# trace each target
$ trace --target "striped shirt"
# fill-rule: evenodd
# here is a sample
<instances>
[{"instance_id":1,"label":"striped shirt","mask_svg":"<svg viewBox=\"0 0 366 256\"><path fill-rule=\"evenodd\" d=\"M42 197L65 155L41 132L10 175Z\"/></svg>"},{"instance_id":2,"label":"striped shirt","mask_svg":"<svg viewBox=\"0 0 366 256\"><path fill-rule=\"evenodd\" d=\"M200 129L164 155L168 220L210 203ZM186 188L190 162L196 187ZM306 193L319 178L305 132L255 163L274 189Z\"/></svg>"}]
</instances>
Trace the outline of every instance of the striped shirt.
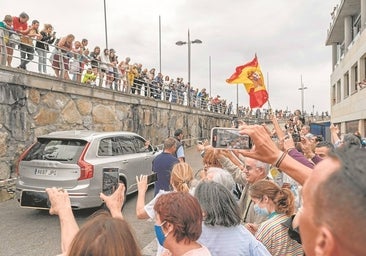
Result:
<instances>
[{"instance_id":1,"label":"striped shirt","mask_svg":"<svg viewBox=\"0 0 366 256\"><path fill-rule=\"evenodd\" d=\"M285 256L289 255L294 256L298 255L300 256L304 253L301 245L294 240L289 237L288 232L288 228L287 228L281 224L289 218L283 214L276 214L267 220L260 224L259 228L255 235L258 240L262 242L273 256Z\"/></svg>"}]
</instances>

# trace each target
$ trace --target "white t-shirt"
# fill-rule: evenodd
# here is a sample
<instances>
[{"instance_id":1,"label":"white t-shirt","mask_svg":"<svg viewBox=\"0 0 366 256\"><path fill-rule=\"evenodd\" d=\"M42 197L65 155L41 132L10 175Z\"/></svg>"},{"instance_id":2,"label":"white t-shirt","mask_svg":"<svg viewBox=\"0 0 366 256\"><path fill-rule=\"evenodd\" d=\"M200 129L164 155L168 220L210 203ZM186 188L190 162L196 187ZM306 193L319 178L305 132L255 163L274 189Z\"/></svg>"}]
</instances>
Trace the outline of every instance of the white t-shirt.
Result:
<instances>
[{"instance_id":1,"label":"white t-shirt","mask_svg":"<svg viewBox=\"0 0 366 256\"><path fill-rule=\"evenodd\" d=\"M152 219L155 219L155 215L156 215L154 210L154 206L156 202L157 198L164 194L169 193L171 192L169 191L160 190L152 200L144 206L144 209L149 217Z\"/></svg>"}]
</instances>

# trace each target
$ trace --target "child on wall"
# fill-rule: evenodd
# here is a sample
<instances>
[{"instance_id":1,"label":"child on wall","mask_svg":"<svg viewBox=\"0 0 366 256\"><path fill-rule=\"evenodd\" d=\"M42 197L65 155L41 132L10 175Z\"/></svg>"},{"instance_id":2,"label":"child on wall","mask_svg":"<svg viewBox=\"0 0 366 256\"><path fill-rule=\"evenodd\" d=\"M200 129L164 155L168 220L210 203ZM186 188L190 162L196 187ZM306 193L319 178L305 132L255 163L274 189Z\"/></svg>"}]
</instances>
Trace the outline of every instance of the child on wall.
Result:
<instances>
[{"instance_id":1,"label":"child on wall","mask_svg":"<svg viewBox=\"0 0 366 256\"><path fill-rule=\"evenodd\" d=\"M83 83L91 85L96 85L96 77L98 77L94 73L92 69L93 68L88 68L86 72L83 77L82 82Z\"/></svg>"}]
</instances>

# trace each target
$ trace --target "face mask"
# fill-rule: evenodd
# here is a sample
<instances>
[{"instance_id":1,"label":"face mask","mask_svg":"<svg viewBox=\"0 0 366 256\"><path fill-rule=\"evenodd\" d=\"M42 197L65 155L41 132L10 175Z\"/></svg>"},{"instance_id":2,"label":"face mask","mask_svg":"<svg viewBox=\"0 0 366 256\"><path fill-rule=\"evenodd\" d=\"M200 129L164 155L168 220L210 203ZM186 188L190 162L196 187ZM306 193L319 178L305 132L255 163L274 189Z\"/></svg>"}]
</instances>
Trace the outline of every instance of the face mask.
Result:
<instances>
[{"instance_id":1,"label":"face mask","mask_svg":"<svg viewBox=\"0 0 366 256\"><path fill-rule=\"evenodd\" d=\"M263 208L259 207L256 203L254 206L254 210L256 214L262 216L266 217L270 214L268 210L265 208Z\"/></svg>"},{"instance_id":2,"label":"face mask","mask_svg":"<svg viewBox=\"0 0 366 256\"><path fill-rule=\"evenodd\" d=\"M155 223L154 227L155 233L157 238L160 245L163 246L166 238L169 233L165 234L167 235L164 234L162 228L162 224L163 226L165 222L164 222L160 225L156 225Z\"/></svg>"}]
</instances>

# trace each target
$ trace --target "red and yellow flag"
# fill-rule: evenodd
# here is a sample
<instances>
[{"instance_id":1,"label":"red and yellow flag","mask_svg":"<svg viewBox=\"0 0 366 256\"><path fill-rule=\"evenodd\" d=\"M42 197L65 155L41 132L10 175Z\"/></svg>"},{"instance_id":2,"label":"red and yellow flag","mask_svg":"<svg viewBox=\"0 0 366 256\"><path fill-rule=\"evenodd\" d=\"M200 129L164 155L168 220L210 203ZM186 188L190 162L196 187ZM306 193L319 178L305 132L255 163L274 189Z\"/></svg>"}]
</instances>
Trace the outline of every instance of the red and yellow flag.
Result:
<instances>
[{"instance_id":1,"label":"red and yellow flag","mask_svg":"<svg viewBox=\"0 0 366 256\"><path fill-rule=\"evenodd\" d=\"M264 79L258 62L256 54L252 61L245 64L241 66L236 67L236 70L234 74L232 74L230 78L226 80L227 83L232 84L237 84L242 83L246 90L249 95L250 101L250 108L261 108L268 100L268 94L264 83Z\"/></svg>"}]
</instances>

